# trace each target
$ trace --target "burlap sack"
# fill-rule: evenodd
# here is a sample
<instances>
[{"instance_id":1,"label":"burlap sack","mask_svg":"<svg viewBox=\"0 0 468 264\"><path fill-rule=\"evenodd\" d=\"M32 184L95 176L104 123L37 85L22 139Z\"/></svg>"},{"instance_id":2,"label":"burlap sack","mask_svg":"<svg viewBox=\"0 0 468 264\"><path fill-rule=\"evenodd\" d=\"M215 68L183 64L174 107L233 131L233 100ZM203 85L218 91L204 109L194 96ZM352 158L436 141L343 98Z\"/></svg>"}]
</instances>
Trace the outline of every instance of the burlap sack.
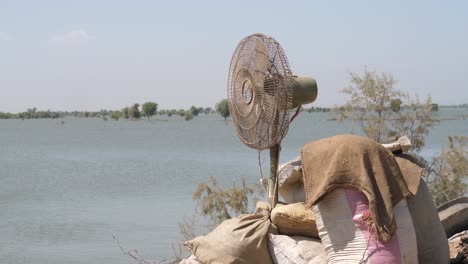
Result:
<instances>
[{"instance_id":1,"label":"burlap sack","mask_svg":"<svg viewBox=\"0 0 468 264\"><path fill-rule=\"evenodd\" d=\"M407 205L410 212L417 240L418 256L419 263L425 263L429 264L434 263L448 263L449 259L449 251L445 231L444 233L442 217L439 219L441 213L437 214L436 208L433 202L433 198L424 181L421 177L422 173L420 162L410 155L402 154L396 154L396 160L411 192L416 195L407 198ZM449 206L449 204L445 207L440 207L441 210Z\"/></svg>"},{"instance_id":2,"label":"burlap sack","mask_svg":"<svg viewBox=\"0 0 468 264\"><path fill-rule=\"evenodd\" d=\"M269 203L264 201L257 201L255 208L255 213L258 214L270 214L271 210L271 207Z\"/></svg>"},{"instance_id":3,"label":"burlap sack","mask_svg":"<svg viewBox=\"0 0 468 264\"><path fill-rule=\"evenodd\" d=\"M319 238L316 224L315 219L313 212L310 208L306 208L304 203L297 203L293 204L278 206L273 209L271 213L271 219L272 223L276 225L280 234L292 236L303 236L313 238Z\"/></svg>"},{"instance_id":4,"label":"burlap sack","mask_svg":"<svg viewBox=\"0 0 468 264\"><path fill-rule=\"evenodd\" d=\"M188 247L199 262L205 264L250 264L254 263L263 264L271 264L272 260L269 253L268 246L268 235L269 231L277 233L276 229L271 225L268 215L256 214L251 215L242 215L237 218L227 220L222 223L210 233L205 236L199 236L192 240L185 242L184 245Z\"/></svg>"},{"instance_id":5,"label":"burlap sack","mask_svg":"<svg viewBox=\"0 0 468 264\"><path fill-rule=\"evenodd\" d=\"M396 229L396 224L393 215L393 206L411 194L398 165L392 153L380 144L368 138L351 135L338 135L308 143L301 148L302 169L304 180L304 186L306 197L306 207L311 207L327 194L338 188L352 188L364 193L370 204L370 213L374 221L377 234L380 240L384 242L389 241Z\"/></svg>"},{"instance_id":6,"label":"burlap sack","mask_svg":"<svg viewBox=\"0 0 468 264\"><path fill-rule=\"evenodd\" d=\"M447 238L440 220L435 206L432 199L432 196L424 181L421 179L418 190L415 196L407 198L407 202L414 226L416 234L418 250L418 255L419 263L430 264L445 263L449 263L449 251Z\"/></svg>"}]
</instances>

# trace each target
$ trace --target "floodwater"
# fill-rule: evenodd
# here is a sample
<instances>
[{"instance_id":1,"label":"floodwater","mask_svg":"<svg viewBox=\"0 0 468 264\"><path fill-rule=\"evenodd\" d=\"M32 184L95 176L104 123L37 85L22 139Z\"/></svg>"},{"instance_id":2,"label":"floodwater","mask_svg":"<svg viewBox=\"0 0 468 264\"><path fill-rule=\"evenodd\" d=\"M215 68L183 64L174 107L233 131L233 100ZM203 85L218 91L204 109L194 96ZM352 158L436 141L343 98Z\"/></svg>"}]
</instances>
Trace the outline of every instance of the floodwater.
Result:
<instances>
[{"instance_id":1,"label":"floodwater","mask_svg":"<svg viewBox=\"0 0 468 264\"><path fill-rule=\"evenodd\" d=\"M152 259L160 259L171 254L171 243L178 241L178 223L182 217L190 215L195 205L191 196L198 182L214 175L221 183L230 183L234 179L247 178L251 183L259 180L259 172L256 151L245 146L237 139L230 121L226 122L218 115L202 115L187 122L178 117L159 116L149 121L105 121L98 119L69 118L56 120L0 120L0 263L116 263L133 263L131 259L122 253L111 236L115 234L124 247L139 249L140 254ZM338 134L351 132L353 124L328 121L330 117L327 113L301 113L293 123L287 136L282 145L281 162L299 156L299 148L309 141ZM441 145L447 143L447 135L468 135L468 120L445 120L431 130L422 153L426 158L441 150ZM441 109L438 114L443 117L468 116L466 109ZM264 153L264 162L268 163L268 153Z\"/></svg>"}]
</instances>

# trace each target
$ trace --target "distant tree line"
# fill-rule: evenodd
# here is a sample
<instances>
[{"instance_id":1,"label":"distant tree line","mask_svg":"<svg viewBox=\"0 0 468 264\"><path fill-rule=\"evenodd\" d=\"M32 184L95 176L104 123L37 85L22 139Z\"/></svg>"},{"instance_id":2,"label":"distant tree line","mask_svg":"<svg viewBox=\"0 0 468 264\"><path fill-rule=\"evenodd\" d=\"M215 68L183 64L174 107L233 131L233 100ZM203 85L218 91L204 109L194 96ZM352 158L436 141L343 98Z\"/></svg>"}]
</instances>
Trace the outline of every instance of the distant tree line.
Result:
<instances>
[{"instance_id":1,"label":"distant tree line","mask_svg":"<svg viewBox=\"0 0 468 264\"><path fill-rule=\"evenodd\" d=\"M441 105L440 108L468 108L468 103L463 103L465 104L453 105Z\"/></svg>"},{"instance_id":2,"label":"distant tree line","mask_svg":"<svg viewBox=\"0 0 468 264\"><path fill-rule=\"evenodd\" d=\"M141 105L138 102L130 106L126 106L119 110L106 110L102 109L98 111L53 111L49 110L43 111L36 108L27 109L27 111L18 113L0 112L0 119L36 119L72 117L85 118L101 118L106 121L110 118L114 120L124 119L135 120L141 119L143 117L149 120L156 115L172 117L173 116L178 116L182 117L187 121L192 119L200 114L213 114L217 112L223 117L225 118L229 116L229 111L226 100L226 107L216 108L217 111L211 107L202 107L192 106L188 109L164 109L158 110L158 104L155 102L146 102Z\"/></svg>"},{"instance_id":3,"label":"distant tree line","mask_svg":"<svg viewBox=\"0 0 468 264\"><path fill-rule=\"evenodd\" d=\"M311 107L309 108L302 108L301 111L310 113L315 112L330 112L331 110L331 108L323 107Z\"/></svg>"},{"instance_id":4,"label":"distant tree line","mask_svg":"<svg viewBox=\"0 0 468 264\"><path fill-rule=\"evenodd\" d=\"M114 120L124 119L137 120L143 117L149 119L156 115L172 117L177 116L183 117L187 121L192 119L200 114L212 114L217 113L226 120L230 115L228 103L228 99L222 99L216 104L214 108L210 107L200 107L192 106L188 109L164 109L158 110L158 104L155 102L146 102L141 105L138 103L125 107L120 110L108 110L102 109L98 111L61 111L39 110L35 107L19 113L0 112L0 119L38 119L51 118L49 119L68 117L91 118L101 118L107 121L109 117ZM408 105L404 105L400 98L391 100L387 108L394 112L412 108ZM322 112L330 112L333 108L323 107L314 107L306 108L302 107L300 111L309 113ZM432 102L431 111L437 111L441 108L468 108L468 104L455 105L451 106L440 106ZM341 112L345 111L346 106L337 107ZM360 109L354 108L362 112L366 112L365 108Z\"/></svg>"},{"instance_id":5,"label":"distant tree line","mask_svg":"<svg viewBox=\"0 0 468 264\"><path fill-rule=\"evenodd\" d=\"M27 109L27 111L18 113L0 112L0 119L30 119L51 118L60 118L70 114L71 113L60 111L56 112L48 110L44 111L42 110L38 110L34 106L34 108Z\"/></svg>"}]
</instances>

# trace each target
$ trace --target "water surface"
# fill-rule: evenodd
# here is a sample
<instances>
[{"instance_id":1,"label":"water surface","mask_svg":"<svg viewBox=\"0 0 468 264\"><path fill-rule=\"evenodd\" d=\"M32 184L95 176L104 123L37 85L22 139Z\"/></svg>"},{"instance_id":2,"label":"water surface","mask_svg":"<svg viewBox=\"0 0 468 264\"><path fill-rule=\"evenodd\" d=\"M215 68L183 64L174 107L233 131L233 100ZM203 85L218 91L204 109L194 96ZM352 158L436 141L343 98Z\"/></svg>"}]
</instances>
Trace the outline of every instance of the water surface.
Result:
<instances>
[{"instance_id":1,"label":"water surface","mask_svg":"<svg viewBox=\"0 0 468 264\"><path fill-rule=\"evenodd\" d=\"M201 115L188 122L178 118L157 117L153 120L130 121L126 120L108 121L97 119L65 118L63 125L60 120L0 120L0 263L132 263L131 259L123 255L112 239L112 234L116 234L123 245L137 250L151 259L171 255L170 243L178 241L178 223L183 216L190 215L195 205L190 197L198 182L214 175L224 184L243 177L252 182L258 181L257 152L243 145L237 138L230 123L215 115ZM303 113L294 121L282 146L281 160L285 161L299 155L299 148L308 141L351 131L353 126L349 122L340 124L327 120L331 117L325 113ZM440 151L448 135L468 135L468 120L459 119L442 122L431 131L422 154L428 157ZM441 109L437 115L444 117L468 115L468 109ZM266 154L264 163L269 163Z\"/></svg>"}]
</instances>

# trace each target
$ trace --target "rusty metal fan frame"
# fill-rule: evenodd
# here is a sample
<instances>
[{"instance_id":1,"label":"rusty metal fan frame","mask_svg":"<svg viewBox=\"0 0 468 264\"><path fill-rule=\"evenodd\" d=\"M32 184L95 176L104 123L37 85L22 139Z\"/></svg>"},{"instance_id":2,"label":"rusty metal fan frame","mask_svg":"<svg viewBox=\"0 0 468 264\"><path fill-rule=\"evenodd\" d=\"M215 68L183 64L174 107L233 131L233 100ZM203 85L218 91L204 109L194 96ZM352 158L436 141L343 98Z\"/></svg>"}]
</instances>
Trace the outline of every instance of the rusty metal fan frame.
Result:
<instances>
[{"instance_id":1,"label":"rusty metal fan frame","mask_svg":"<svg viewBox=\"0 0 468 264\"><path fill-rule=\"evenodd\" d=\"M293 92L291 84L293 77L287 58L281 46L274 38L261 34L253 34L241 40L236 49L231 60L228 82L228 96L229 108L233 123L238 136L245 145L258 150L270 149L270 178L268 184L268 200L273 209L278 200L277 171L281 141L287 134L290 122L290 112L293 102Z\"/></svg>"},{"instance_id":2,"label":"rusty metal fan frame","mask_svg":"<svg viewBox=\"0 0 468 264\"><path fill-rule=\"evenodd\" d=\"M231 60L228 83L228 94L229 108L236 131L242 142L252 148L259 150L268 149L280 143L288 131L293 94L290 84L293 76L283 49L274 38L261 34L254 34L241 40L236 49Z\"/></svg>"}]
</instances>

